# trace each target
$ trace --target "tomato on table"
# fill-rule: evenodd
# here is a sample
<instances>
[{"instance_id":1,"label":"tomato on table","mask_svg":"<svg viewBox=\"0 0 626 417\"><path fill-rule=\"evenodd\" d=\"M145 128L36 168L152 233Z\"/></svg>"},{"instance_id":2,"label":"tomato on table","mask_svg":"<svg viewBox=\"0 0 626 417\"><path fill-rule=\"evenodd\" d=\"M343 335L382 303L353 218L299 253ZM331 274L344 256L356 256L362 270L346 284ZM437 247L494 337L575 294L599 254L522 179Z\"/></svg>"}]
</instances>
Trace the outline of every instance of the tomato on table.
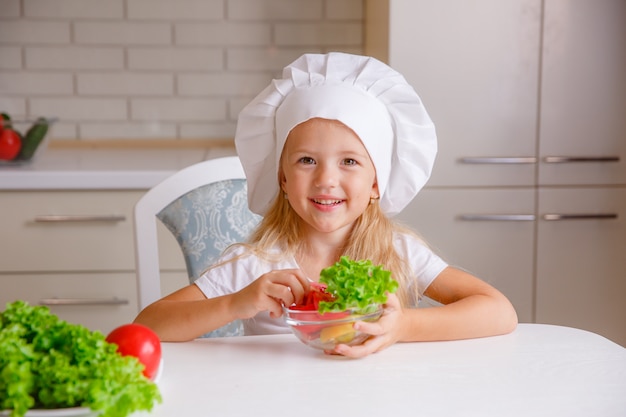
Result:
<instances>
[{"instance_id":1,"label":"tomato on table","mask_svg":"<svg viewBox=\"0 0 626 417\"><path fill-rule=\"evenodd\" d=\"M106 341L117 345L119 353L125 356L135 356L145 367L143 373L149 380L154 380L158 374L162 355L160 340L154 331L148 327L137 323L129 323L116 328L106 337Z\"/></svg>"}]
</instances>

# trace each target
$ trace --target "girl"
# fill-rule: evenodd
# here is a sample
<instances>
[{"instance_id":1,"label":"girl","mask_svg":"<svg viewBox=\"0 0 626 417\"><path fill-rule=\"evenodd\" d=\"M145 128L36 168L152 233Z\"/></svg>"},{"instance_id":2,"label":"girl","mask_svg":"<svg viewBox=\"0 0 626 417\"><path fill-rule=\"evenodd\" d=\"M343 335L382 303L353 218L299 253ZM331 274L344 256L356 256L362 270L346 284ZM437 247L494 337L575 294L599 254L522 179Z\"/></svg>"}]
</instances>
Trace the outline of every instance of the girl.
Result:
<instances>
[{"instance_id":1,"label":"girl","mask_svg":"<svg viewBox=\"0 0 626 417\"><path fill-rule=\"evenodd\" d=\"M382 264L401 285L397 294L389 294L384 314L376 323L359 322L354 325L372 336L360 346L339 345L333 353L360 358L398 342L460 339L502 334L513 331L518 321L511 303L496 289L468 273L450 266L434 253L412 232L392 222L389 217L401 211L414 197L429 177L436 152L436 140L434 127L418 96L399 73L373 58L338 53L304 55L286 68L282 79L276 80L240 112L235 143L247 177L249 207L264 218L249 242L230 247L218 262L194 283L150 305L140 313L135 321L152 327L164 341L179 341L192 339L237 319L243 319L245 334L290 332L281 318L282 306L301 302L312 281L316 281L321 270L335 263L343 255L356 259L370 259L375 265ZM442 303L440 307L414 308L423 295Z\"/></svg>"}]
</instances>

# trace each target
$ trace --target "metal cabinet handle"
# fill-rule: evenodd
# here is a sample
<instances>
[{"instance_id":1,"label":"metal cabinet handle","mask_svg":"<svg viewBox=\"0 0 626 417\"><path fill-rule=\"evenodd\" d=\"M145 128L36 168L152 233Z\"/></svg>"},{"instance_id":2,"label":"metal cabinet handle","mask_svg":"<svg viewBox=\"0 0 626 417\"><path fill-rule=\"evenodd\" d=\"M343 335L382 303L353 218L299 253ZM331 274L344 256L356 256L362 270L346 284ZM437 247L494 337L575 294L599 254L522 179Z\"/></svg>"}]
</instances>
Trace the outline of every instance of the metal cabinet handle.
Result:
<instances>
[{"instance_id":1,"label":"metal cabinet handle","mask_svg":"<svg viewBox=\"0 0 626 417\"><path fill-rule=\"evenodd\" d=\"M573 220L593 220L600 219L598 220L613 219L617 219L619 214L613 213L587 214L582 214L545 214L541 217L545 220L550 221Z\"/></svg>"},{"instance_id":2,"label":"metal cabinet handle","mask_svg":"<svg viewBox=\"0 0 626 417\"><path fill-rule=\"evenodd\" d=\"M574 156L547 156L543 158L543 162L550 163L563 163L586 162L619 162L621 157L617 156L604 156L596 157Z\"/></svg>"},{"instance_id":3,"label":"metal cabinet handle","mask_svg":"<svg viewBox=\"0 0 626 417\"><path fill-rule=\"evenodd\" d=\"M535 215L529 214L470 214L464 214L459 216L460 219L464 221L533 221L536 219Z\"/></svg>"},{"instance_id":4,"label":"metal cabinet handle","mask_svg":"<svg viewBox=\"0 0 626 417\"><path fill-rule=\"evenodd\" d=\"M126 217L122 215L39 215L34 218L34 221L39 223L48 222L50 223L55 222L118 222L126 221Z\"/></svg>"},{"instance_id":5,"label":"metal cabinet handle","mask_svg":"<svg viewBox=\"0 0 626 417\"><path fill-rule=\"evenodd\" d=\"M459 159L460 163L471 164L532 164L537 162L537 157L464 157Z\"/></svg>"},{"instance_id":6,"label":"metal cabinet handle","mask_svg":"<svg viewBox=\"0 0 626 417\"><path fill-rule=\"evenodd\" d=\"M39 302L40 305L55 306L63 305L64 306L97 305L128 305L129 301L126 299L121 299L114 297L109 299L91 298L51 298L41 299Z\"/></svg>"},{"instance_id":7,"label":"metal cabinet handle","mask_svg":"<svg viewBox=\"0 0 626 417\"><path fill-rule=\"evenodd\" d=\"M530 164L538 162L536 157L463 157L459 159L459 162L467 164ZM597 157L577 156L547 156L542 159L547 163L561 163L584 162L618 162L621 160L620 156L601 156Z\"/></svg>"}]
</instances>

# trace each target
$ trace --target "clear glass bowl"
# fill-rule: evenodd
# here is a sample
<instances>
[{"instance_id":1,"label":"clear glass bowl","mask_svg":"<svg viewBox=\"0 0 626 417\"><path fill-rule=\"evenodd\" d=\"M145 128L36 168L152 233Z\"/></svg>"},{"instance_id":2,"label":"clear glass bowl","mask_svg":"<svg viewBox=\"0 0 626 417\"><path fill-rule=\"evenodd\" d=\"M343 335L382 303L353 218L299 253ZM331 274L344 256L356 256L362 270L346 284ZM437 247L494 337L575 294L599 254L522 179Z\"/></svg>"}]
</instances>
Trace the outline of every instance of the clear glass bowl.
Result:
<instances>
[{"instance_id":1,"label":"clear glass bowl","mask_svg":"<svg viewBox=\"0 0 626 417\"><path fill-rule=\"evenodd\" d=\"M19 155L15 159L9 160L0 159L0 167L5 166L18 166L30 164L44 152L48 145L51 130L53 125L59 119L55 118L43 118L39 119L11 119L8 124L10 128L16 131L21 135L22 141L22 146L24 146L24 138L31 127L46 123L48 127L44 137L40 140L35 149L29 157L23 157ZM6 127L7 122L4 122Z\"/></svg>"},{"instance_id":2,"label":"clear glass bowl","mask_svg":"<svg viewBox=\"0 0 626 417\"><path fill-rule=\"evenodd\" d=\"M290 327L293 333L306 345L315 349L332 350L339 344L355 345L363 343L370 335L358 331L353 328L353 324L358 321L376 321L383 314L383 307L379 305L373 305L357 313L353 310L321 314L314 310L305 310L283 307L284 320Z\"/></svg>"}]
</instances>

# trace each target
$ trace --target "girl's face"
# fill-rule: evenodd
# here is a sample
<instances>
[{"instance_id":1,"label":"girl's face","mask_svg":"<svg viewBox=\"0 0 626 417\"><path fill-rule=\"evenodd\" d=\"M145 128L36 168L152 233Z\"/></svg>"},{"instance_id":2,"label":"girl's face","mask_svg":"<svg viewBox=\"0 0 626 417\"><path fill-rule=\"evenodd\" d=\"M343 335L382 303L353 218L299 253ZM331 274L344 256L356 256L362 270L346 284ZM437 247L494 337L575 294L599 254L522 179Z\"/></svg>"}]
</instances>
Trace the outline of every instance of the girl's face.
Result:
<instances>
[{"instance_id":1,"label":"girl's face","mask_svg":"<svg viewBox=\"0 0 626 417\"><path fill-rule=\"evenodd\" d=\"M357 135L345 125L337 121L315 118L300 124L291 131L283 149L279 178L282 190L287 194L290 205L310 229L308 230L326 233L340 231L347 234L355 221L365 210L370 203L370 199L379 197L375 169L367 151Z\"/></svg>"}]
</instances>

